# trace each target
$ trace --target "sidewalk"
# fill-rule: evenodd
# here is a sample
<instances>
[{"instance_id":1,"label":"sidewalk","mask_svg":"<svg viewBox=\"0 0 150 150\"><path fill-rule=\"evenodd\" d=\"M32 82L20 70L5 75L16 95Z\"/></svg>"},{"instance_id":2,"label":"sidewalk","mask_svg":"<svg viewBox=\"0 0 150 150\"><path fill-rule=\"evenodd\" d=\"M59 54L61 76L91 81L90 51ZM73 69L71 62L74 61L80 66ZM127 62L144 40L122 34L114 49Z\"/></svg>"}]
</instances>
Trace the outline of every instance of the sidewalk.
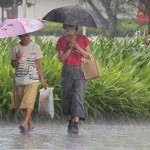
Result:
<instances>
[{"instance_id":1,"label":"sidewalk","mask_svg":"<svg viewBox=\"0 0 150 150\"><path fill-rule=\"evenodd\" d=\"M120 124L116 125L116 124L112 125L106 124L92 124L94 125L86 124L80 124L80 131L78 135L68 135L66 131L67 129L67 123L59 124L54 123L52 124L44 123L42 124L35 124L36 129L32 133L25 135L19 134L19 130L17 125L6 125L0 126L0 150L10 150L8 149L15 150L47 150L45 149L54 150L150 150L150 124L132 124L128 125Z\"/></svg>"}]
</instances>

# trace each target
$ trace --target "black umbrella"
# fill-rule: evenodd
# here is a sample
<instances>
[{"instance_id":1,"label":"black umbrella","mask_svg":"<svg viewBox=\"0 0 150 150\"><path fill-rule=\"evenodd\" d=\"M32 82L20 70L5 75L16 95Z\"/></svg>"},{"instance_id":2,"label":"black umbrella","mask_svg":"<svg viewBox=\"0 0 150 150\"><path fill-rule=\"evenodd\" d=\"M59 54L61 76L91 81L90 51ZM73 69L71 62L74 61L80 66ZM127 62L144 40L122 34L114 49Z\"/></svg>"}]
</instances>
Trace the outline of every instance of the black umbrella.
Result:
<instances>
[{"instance_id":1,"label":"black umbrella","mask_svg":"<svg viewBox=\"0 0 150 150\"><path fill-rule=\"evenodd\" d=\"M81 7L76 5L77 6L72 6L60 7L52 10L42 18L44 20L56 22L63 23L71 25L85 26L88 27L95 27L97 28L103 26L107 24L107 22L103 16L101 15L99 15L95 12L86 8Z\"/></svg>"}]
</instances>

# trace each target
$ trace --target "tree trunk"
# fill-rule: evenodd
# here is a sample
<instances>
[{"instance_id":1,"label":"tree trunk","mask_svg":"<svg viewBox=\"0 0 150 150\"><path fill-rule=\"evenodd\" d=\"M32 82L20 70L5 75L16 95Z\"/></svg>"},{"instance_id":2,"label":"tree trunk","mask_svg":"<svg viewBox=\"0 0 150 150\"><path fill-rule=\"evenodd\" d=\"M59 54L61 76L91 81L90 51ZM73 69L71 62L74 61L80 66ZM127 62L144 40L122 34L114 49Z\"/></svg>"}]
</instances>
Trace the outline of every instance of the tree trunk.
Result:
<instances>
[{"instance_id":1,"label":"tree trunk","mask_svg":"<svg viewBox=\"0 0 150 150\"><path fill-rule=\"evenodd\" d=\"M117 17L119 0L98 0L101 1L105 9L106 13L108 17L108 21L107 26L106 35L111 36L113 38L115 37L117 30L117 19L118 21ZM92 1L93 0L87 0L87 1L93 9L94 10L101 16L102 16L102 15L99 10Z\"/></svg>"},{"instance_id":2,"label":"tree trunk","mask_svg":"<svg viewBox=\"0 0 150 150\"><path fill-rule=\"evenodd\" d=\"M106 22L105 29L109 28L108 27L108 22L107 21L100 12L99 10L92 1L93 0L87 0L87 1L94 11L102 18L104 18L105 22Z\"/></svg>"},{"instance_id":3,"label":"tree trunk","mask_svg":"<svg viewBox=\"0 0 150 150\"><path fill-rule=\"evenodd\" d=\"M114 38L116 34L117 30L117 19L118 21L117 17L119 0L101 0L102 3L106 11L106 13L108 17L109 26L109 30L108 31L111 37Z\"/></svg>"},{"instance_id":4,"label":"tree trunk","mask_svg":"<svg viewBox=\"0 0 150 150\"><path fill-rule=\"evenodd\" d=\"M103 16L102 15L99 10L91 0L87 0L87 1L89 4L93 9L99 16Z\"/></svg>"}]
</instances>

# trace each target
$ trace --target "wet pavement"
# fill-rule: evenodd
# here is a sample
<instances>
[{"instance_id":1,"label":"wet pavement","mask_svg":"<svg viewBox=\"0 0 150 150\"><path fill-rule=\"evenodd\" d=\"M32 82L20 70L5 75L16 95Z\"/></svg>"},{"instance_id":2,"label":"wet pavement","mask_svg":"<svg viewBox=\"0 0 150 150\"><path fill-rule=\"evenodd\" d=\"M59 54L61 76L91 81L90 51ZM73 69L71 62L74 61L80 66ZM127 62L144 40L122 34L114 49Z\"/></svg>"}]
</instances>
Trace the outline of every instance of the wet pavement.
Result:
<instances>
[{"instance_id":1,"label":"wet pavement","mask_svg":"<svg viewBox=\"0 0 150 150\"><path fill-rule=\"evenodd\" d=\"M80 131L78 135L68 135L66 131L67 129L67 123L41 123L39 124L35 124L35 130L29 134L23 135L19 133L18 125L8 125L10 124L4 125L4 124L0 126L0 150L47 150L45 149L54 150L150 150L150 124L110 124L79 124Z\"/></svg>"}]
</instances>

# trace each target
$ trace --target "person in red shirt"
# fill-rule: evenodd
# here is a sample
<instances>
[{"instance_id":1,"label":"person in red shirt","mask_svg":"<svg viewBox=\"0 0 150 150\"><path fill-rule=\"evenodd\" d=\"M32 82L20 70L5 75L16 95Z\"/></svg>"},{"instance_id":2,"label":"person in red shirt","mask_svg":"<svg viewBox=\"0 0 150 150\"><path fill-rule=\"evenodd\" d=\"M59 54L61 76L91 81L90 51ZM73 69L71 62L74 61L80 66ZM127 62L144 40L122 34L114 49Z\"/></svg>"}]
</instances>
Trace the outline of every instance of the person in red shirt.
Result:
<instances>
[{"instance_id":1,"label":"person in red shirt","mask_svg":"<svg viewBox=\"0 0 150 150\"><path fill-rule=\"evenodd\" d=\"M78 28L78 26L63 24L63 27L66 32L66 35L59 38L56 45L56 49L58 53L58 57L59 59L63 64L61 75L61 85L62 91L61 89L62 109L63 115L66 116L69 122L67 132L70 133L78 134L79 130L78 128L78 124L80 120L85 120L84 104L84 100L86 91L86 83L81 65L82 61L82 57L87 58L85 59L90 59L91 50L90 49L90 43L89 39L85 36L80 34L77 32Z\"/></svg>"}]
</instances>

